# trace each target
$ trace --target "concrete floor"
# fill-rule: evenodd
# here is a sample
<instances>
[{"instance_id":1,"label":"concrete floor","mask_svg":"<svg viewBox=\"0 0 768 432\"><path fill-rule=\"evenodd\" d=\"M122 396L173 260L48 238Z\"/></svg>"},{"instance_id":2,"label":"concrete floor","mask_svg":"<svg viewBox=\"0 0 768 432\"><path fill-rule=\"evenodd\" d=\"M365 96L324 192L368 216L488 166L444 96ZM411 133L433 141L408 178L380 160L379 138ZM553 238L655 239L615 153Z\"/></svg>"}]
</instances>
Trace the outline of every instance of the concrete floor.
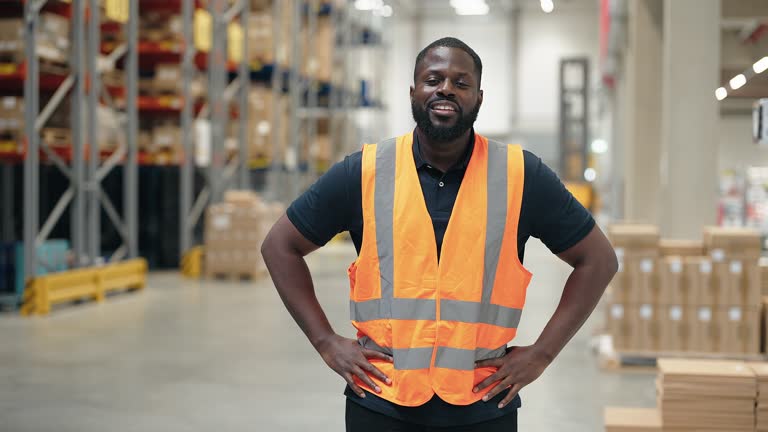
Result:
<instances>
[{"instance_id":1,"label":"concrete floor","mask_svg":"<svg viewBox=\"0 0 768 432\"><path fill-rule=\"evenodd\" d=\"M114 431L343 431L344 381L327 368L289 316L270 283L202 282L185 280L174 274L151 274L149 288L144 293L117 295L101 305L87 304L57 308L50 317L32 318L0 314L0 432L37 431ZM589 347L590 336L603 317L599 310L539 380L522 390L523 406L520 415L520 431L601 431L603 405L651 406L655 405L654 374L599 371ZM554 257L535 239L528 244L526 264L534 275L516 344L532 344L553 311L569 268ZM348 286L344 273L355 252L351 244L332 245L309 258L319 297L336 330L350 337L354 335L347 320Z\"/></svg>"}]
</instances>

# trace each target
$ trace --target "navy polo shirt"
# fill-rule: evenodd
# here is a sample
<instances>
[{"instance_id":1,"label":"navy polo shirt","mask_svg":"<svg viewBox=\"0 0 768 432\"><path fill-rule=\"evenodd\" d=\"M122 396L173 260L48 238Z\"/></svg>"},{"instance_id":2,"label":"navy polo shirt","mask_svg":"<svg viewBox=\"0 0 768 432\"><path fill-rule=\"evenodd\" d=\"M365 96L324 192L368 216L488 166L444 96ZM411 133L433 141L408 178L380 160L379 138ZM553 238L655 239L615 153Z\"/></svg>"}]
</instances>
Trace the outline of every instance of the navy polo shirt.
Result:
<instances>
[{"instance_id":1,"label":"navy polo shirt","mask_svg":"<svg viewBox=\"0 0 768 432\"><path fill-rule=\"evenodd\" d=\"M591 215L565 188L554 172L532 153L524 150L524 182L522 203L518 227L518 253L522 263L526 240L532 236L538 238L555 254L565 251L583 239L592 229L595 223ZM348 231L358 253L362 244L363 225L362 210L362 151L357 151L336 164L303 194L293 202L287 211L287 217L303 236L318 246L324 245L338 233ZM347 387L345 394L352 401L374 411L409 422L432 427L456 426L484 422L513 411L520 407L519 396L502 410L496 406L507 393L502 392L489 402L479 402L466 406L457 406L446 403L436 396L422 406L416 407L399 406L369 393L361 399ZM414 133L413 155L426 205L434 227L438 256L453 207L473 150L474 132L470 137L470 144L460 161L446 172L440 171L422 157L416 133Z\"/></svg>"}]
</instances>

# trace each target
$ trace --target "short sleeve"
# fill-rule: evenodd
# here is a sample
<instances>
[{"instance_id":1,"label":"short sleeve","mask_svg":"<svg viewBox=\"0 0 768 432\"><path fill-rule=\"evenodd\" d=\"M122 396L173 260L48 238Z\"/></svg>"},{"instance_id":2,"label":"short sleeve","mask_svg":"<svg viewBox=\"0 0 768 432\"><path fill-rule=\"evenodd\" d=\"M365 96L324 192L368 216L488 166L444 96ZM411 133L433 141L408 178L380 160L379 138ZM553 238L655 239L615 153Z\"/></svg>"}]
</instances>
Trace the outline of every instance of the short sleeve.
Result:
<instances>
[{"instance_id":1,"label":"short sleeve","mask_svg":"<svg viewBox=\"0 0 768 432\"><path fill-rule=\"evenodd\" d=\"M583 239L593 229L595 222L589 211L581 205L565 187L556 174L536 156L526 151L524 155L526 174L525 178L524 195L526 211L530 221L530 235L539 239L549 248L552 253L557 254L569 249Z\"/></svg>"},{"instance_id":2,"label":"short sleeve","mask_svg":"<svg viewBox=\"0 0 768 432\"><path fill-rule=\"evenodd\" d=\"M291 204L287 211L287 217L302 235L316 245L323 246L336 235L349 229L354 213L350 189L355 185L360 183L360 173L362 157L361 151L348 156L342 161L335 164L308 189Z\"/></svg>"}]
</instances>

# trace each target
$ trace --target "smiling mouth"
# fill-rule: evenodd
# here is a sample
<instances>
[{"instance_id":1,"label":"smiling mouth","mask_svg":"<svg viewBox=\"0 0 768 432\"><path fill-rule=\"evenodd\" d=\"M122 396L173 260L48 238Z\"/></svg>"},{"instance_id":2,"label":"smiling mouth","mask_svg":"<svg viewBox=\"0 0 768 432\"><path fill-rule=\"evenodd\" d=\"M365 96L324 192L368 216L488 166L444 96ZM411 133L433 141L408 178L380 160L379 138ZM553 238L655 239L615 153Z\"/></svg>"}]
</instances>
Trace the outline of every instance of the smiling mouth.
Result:
<instances>
[{"instance_id":1,"label":"smiling mouth","mask_svg":"<svg viewBox=\"0 0 768 432\"><path fill-rule=\"evenodd\" d=\"M442 102L437 102L430 105L430 109L434 112L439 115L451 115L458 112L458 110L453 104Z\"/></svg>"}]
</instances>

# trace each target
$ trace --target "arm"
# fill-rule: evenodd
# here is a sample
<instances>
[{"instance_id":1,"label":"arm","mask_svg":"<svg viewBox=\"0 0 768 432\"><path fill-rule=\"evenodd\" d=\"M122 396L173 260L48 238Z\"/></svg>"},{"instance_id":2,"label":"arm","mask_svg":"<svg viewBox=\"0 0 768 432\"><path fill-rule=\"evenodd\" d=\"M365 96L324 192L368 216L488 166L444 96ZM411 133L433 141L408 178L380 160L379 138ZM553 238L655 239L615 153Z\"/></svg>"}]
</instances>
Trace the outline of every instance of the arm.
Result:
<instances>
[{"instance_id":1,"label":"arm","mask_svg":"<svg viewBox=\"0 0 768 432\"><path fill-rule=\"evenodd\" d=\"M390 383L387 377L366 359L373 358L391 361L390 357L384 354L364 349L354 340L341 337L334 332L316 297L311 276L304 257L319 248L301 234L285 215L273 227L262 244L261 251L271 277L280 296L287 309L314 347L329 366L344 378L358 395L365 397L363 390L353 382L352 374L356 375L371 388L380 391L379 387L373 383L368 374L372 375L383 382Z\"/></svg>"},{"instance_id":2,"label":"arm","mask_svg":"<svg viewBox=\"0 0 768 432\"><path fill-rule=\"evenodd\" d=\"M557 256L574 268L567 281L558 307L535 344L527 347L514 347L505 357L479 362L477 367L492 366L500 369L476 387L477 392L494 383L500 381L483 399L487 401L503 390L510 388L508 395L500 402L500 408L509 403L522 388L537 379L584 323L594 309L608 284L616 272L618 267L616 255L610 243L600 229L596 225L589 234L575 245Z\"/></svg>"}]
</instances>

